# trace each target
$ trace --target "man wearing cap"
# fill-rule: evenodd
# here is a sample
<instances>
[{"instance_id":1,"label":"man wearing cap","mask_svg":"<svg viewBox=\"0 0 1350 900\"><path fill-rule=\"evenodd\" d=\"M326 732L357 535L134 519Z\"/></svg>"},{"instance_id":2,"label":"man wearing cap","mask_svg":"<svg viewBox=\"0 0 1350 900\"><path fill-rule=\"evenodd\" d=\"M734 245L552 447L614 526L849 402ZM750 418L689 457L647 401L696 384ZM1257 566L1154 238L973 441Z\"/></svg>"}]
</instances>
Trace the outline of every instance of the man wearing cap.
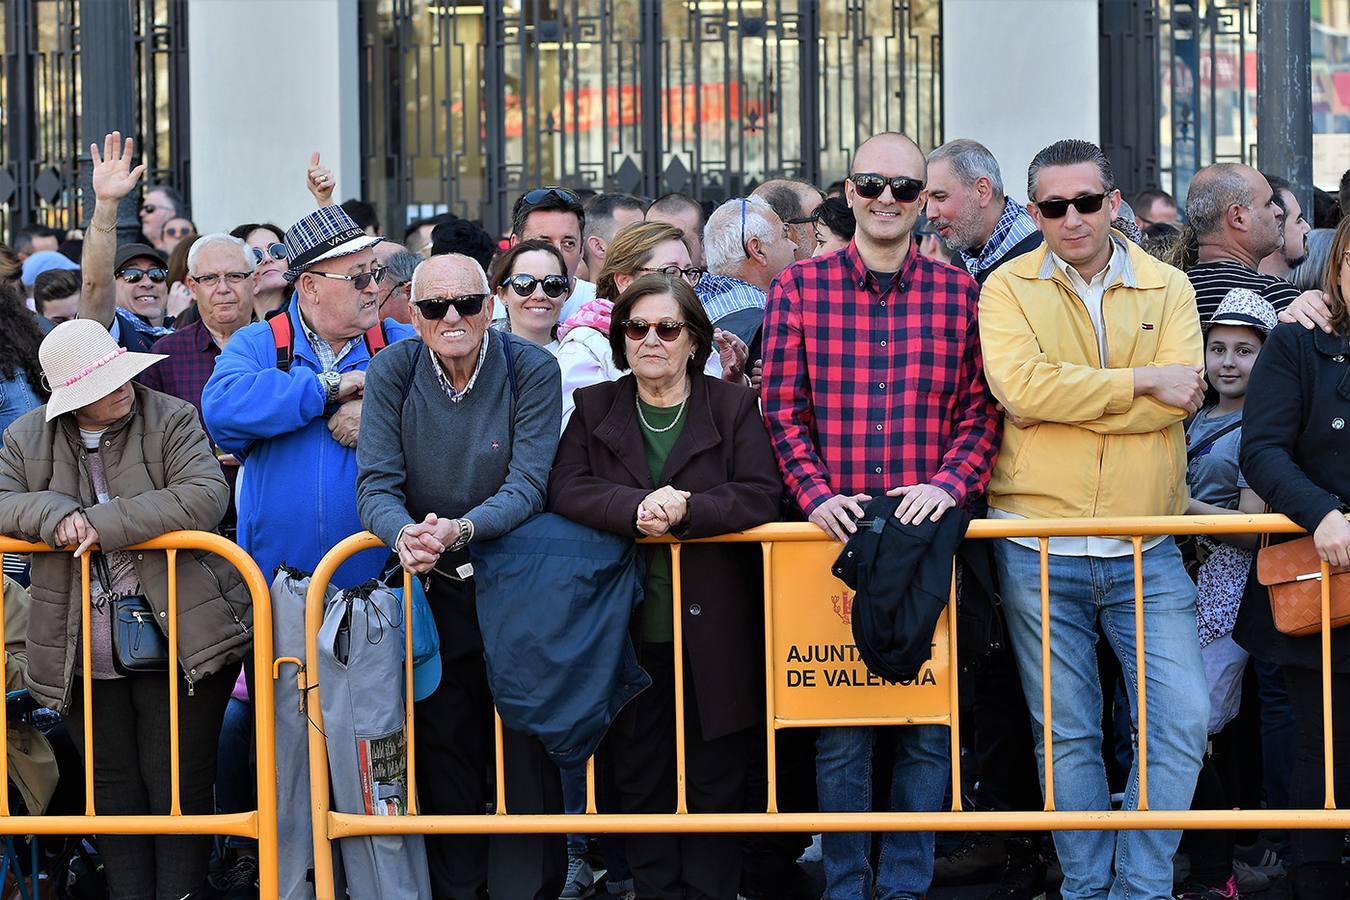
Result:
<instances>
[{"instance_id":1,"label":"man wearing cap","mask_svg":"<svg viewBox=\"0 0 1350 900\"><path fill-rule=\"evenodd\" d=\"M22 268L21 281L29 299L34 296L34 288L38 276L45 272L65 270L78 271L79 265L59 252L43 250L33 253L24 260Z\"/></svg>"},{"instance_id":2,"label":"man wearing cap","mask_svg":"<svg viewBox=\"0 0 1350 900\"><path fill-rule=\"evenodd\" d=\"M95 207L84 237L81 268L83 280L79 317L93 319L106 327L119 345L138 352L148 352L156 339L172 332L172 320L166 318L168 262L161 252L143 243L116 247L117 210L119 201L134 189L144 170L144 165L130 166L135 143L129 137L124 144L118 132L106 136L102 155L95 144L90 147L94 163L92 184L95 195Z\"/></svg>"},{"instance_id":3,"label":"man wearing cap","mask_svg":"<svg viewBox=\"0 0 1350 900\"><path fill-rule=\"evenodd\" d=\"M363 529L356 508L356 444L366 368L377 346L375 335L388 344L412 335L412 329L387 318L377 330L380 286L384 273L372 249L381 238L366 235L338 206L326 206L304 217L287 232L288 282L294 285L298 301L270 320L241 328L226 344L202 393L202 410L207 427L218 447L244 461L246 472L238 500L238 541L268 575L282 562L311 571L327 551L344 538ZM346 587L379 574L384 550L355 555L338 570L333 583Z\"/></svg>"}]
</instances>

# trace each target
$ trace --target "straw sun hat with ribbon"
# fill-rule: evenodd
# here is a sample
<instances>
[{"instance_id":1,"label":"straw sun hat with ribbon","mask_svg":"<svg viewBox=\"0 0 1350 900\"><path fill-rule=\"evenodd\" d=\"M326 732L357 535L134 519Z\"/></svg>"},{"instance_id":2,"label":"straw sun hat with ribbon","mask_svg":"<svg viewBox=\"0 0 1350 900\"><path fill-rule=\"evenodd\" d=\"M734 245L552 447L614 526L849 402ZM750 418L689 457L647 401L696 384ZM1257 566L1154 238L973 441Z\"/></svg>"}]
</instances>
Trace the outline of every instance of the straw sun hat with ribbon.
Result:
<instances>
[{"instance_id":1,"label":"straw sun hat with ribbon","mask_svg":"<svg viewBox=\"0 0 1350 900\"><path fill-rule=\"evenodd\" d=\"M104 326L91 319L76 319L58 325L43 340L39 349L40 364L51 395L46 407L45 419L50 421L58 416L91 404L109 395L134 378L137 374L166 357L162 354L131 352L119 346Z\"/></svg>"}]
</instances>

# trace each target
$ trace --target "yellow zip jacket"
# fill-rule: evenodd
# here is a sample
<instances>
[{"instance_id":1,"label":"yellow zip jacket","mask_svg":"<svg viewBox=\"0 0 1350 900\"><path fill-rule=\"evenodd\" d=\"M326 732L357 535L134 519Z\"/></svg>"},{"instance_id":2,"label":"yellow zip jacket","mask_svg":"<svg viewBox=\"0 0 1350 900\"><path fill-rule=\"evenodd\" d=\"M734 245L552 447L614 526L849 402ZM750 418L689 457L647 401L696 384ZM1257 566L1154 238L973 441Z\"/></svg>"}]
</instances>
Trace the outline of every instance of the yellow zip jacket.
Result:
<instances>
[{"instance_id":1,"label":"yellow zip jacket","mask_svg":"<svg viewBox=\"0 0 1350 900\"><path fill-rule=\"evenodd\" d=\"M1193 290L1184 272L1156 260L1117 232L1112 234L1126 245L1127 261L1104 294L1102 308L1108 358L1104 366L1089 311L1044 246L1001 266L984 282L979 303L979 321L986 376L1003 409L1028 425L1024 429L1005 419L1001 449L988 491L990 507L1027 517L1062 518L1184 514L1187 504L1184 411L1143 396L1135 397L1133 367L1203 364L1203 338Z\"/></svg>"}]
</instances>

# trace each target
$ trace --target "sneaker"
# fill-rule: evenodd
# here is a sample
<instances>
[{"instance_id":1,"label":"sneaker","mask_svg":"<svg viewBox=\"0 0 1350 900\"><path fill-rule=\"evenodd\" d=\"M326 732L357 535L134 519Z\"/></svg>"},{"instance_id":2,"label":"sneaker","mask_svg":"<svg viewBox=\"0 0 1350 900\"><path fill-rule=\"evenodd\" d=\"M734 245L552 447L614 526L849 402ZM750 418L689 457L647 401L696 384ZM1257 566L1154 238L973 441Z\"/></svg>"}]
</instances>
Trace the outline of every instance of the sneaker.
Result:
<instances>
[{"instance_id":1,"label":"sneaker","mask_svg":"<svg viewBox=\"0 0 1350 900\"><path fill-rule=\"evenodd\" d=\"M1248 868L1258 870L1269 877L1279 877L1285 874L1285 870L1278 852L1264 841L1260 841L1248 846L1234 846L1234 860L1235 864L1241 863Z\"/></svg>"},{"instance_id":2,"label":"sneaker","mask_svg":"<svg viewBox=\"0 0 1350 900\"><path fill-rule=\"evenodd\" d=\"M239 856L227 872L224 881L224 889L221 895L221 900L259 900L259 875L258 860L251 856Z\"/></svg>"},{"instance_id":3,"label":"sneaker","mask_svg":"<svg viewBox=\"0 0 1350 900\"><path fill-rule=\"evenodd\" d=\"M606 887L607 893L620 897L623 900L635 900L635 885L633 877L619 880L610 880L606 882Z\"/></svg>"},{"instance_id":4,"label":"sneaker","mask_svg":"<svg viewBox=\"0 0 1350 900\"><path fill-rule=\"evenodd\" d=\"M997 888L986 896L986 900L1045 900L1045 879L1046 865L1044 860L1039 854L1032 852L1027 854L1009 855L1008 864L1003 873Z\"/></svg>"},{"instance_id":5,"label":"sneaker","mask_svg":"<svg viewBox=\"0 0 1350 900\"><path fill-rule=\"evenodd\" d=\"M1255 868L1239 860L1234 859L1233 864L1233 875L1239 892L1243 893L1264 891L1269 888L1272 882L1272 877L1268 870Z\"/></svg>"},{"instance_id":6,"label":"sneaker","mask_svg":"<svg viewBox=\"0 0 1350 900\"><path fill-rule=\"evenodd\" d=\"M1211 887L1195 884L1184 885L1182 890L1175 894L1176 900L1238 900L1238 891L1235 877L1230 877L1222 888Z\"/></svg>"},{"instance_id":7,"label":"sneaker","mask_svg":"<svg viewBox=\"0 0 1350 900\"><path fill-rule=\"evenodd\" d=\"M1003 840L986 834L971 834L959 848L946 855L937 857L934 862L932 885L952 885L991 880L1003 869L1007 858Z\"/></svg>"},{"instance_id":8,"label":"sneaker","mask_svg":"<svg viewBox=\"0 0 1350 900\"><path fill-rule=\"evenodd\" d=\"M569 856L567 876L563 889L559 896L559 900L584 900L593 896L595 892L595 875L589 863L584 857L576 856Z\"/></svg>"}]
</instances>

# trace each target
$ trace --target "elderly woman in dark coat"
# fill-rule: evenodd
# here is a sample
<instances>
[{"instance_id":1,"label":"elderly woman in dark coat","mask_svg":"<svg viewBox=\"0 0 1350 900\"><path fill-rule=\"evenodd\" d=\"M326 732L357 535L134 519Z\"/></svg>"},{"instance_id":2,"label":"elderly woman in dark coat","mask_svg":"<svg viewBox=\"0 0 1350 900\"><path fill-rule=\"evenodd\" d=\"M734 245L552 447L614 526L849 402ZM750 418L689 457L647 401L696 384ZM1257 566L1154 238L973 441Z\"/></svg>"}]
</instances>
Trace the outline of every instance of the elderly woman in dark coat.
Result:
<instances>
[{"instance_id":1,"label":"elderly woman in dark coat","mask_svg":"<svg viewBox=\"0 0 1350 900\"><path fill-rule=\"evenodd\" d=\"M681 280L649 274L630 285L615 304L609 338L616 365L632 374L576 391L576 410L563 435L548 488L550 509L576 521L621 535L696 538L741 530L778 519L783 489L753 391L703 374L714 331L692 289ZM695 812L730 812L745 808L747 766L763 716L762 588L758 545L691 545L683 550L681 619L684 641L688 808ZM655 683L623 711L609 742L622 813L673 812L676 805L672 590L669 548L651 548L644 597L633 623L641 663ZM645 898L705 897L734 900L739 877L740 842L728 835L639 835L626 844L638 895Z\"/></svg>"}]
</instances>

